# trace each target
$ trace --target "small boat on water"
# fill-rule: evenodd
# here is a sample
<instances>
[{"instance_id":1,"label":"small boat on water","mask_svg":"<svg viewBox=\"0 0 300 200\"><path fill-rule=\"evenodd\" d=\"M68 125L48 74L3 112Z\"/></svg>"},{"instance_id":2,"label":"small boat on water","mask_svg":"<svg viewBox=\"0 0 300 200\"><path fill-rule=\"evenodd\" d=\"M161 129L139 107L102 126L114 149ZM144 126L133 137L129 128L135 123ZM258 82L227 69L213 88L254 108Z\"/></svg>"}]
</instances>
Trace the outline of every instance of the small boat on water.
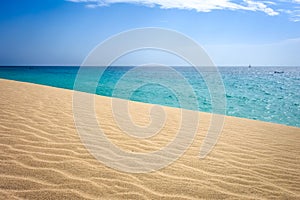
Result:
<instances>
[{"instance_id":1,"label":"small boat on water","mask_svg":"<svg viewBox=\"0 0 300 200\"><path fill-rule=\"evenodd\" d=\"M274 71L274 74L283 74L285 72L283 71Z\"/></svg>"}]
</instances>

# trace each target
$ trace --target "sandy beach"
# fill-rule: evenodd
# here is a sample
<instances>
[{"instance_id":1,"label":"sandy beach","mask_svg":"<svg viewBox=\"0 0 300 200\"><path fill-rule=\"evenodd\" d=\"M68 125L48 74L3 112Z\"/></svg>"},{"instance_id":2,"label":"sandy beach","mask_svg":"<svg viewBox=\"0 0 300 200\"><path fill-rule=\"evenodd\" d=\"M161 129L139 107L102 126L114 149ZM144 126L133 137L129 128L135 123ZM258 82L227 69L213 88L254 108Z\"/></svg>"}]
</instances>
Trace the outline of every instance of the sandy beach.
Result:
<instances>
[{"instance_id":1,"label":"sandy beach","mask_svg":"<svg viewBox=\"0 0 300 200\"><path fill-rule=\"evenodd\" d=\"M210 123L211 115L207 113L199 113L200 119L197 135L190 148L177 161L162 169L154 172L135 174L121 172L108 167L94 158L85 147L81 141L74 123L72 109L72 97L74 91L33 84L0 79L0 149L1 153L0 172L0 199L300 199L300 128L233 117L226 117L223 131L217 144L211 153L204 159L199 159L199 150ZM117 126L113 118L110 97L96 96L95 101L97 118L101 123L102 128L112 143L129 152L149 152L157 150L166 145L173 137L180 124L180 109L167 107L163 107L167 115L167 119L159 134L147 139L134 139L123 133L121 129ZM135 102L130 102L130 110L133 122L142 126L149 123L149 110L153 105Z\"/></svg>"}]
</instances>

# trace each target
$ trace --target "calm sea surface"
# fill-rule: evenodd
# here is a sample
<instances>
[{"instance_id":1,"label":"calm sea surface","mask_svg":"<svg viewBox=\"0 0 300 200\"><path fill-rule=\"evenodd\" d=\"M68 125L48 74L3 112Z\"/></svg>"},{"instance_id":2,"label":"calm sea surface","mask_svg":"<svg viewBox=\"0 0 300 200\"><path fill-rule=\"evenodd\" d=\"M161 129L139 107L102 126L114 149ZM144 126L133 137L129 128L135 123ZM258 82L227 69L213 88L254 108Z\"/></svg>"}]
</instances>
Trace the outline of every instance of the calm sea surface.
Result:
<instances>
[{"instance_id":1,"label":"calm sea surface","mask_svg":"<svg viewBox=\"0 0 300 200\"><path fill-rule=\"evenodd\" d=\"M219 70L222 77L225 88L227 105L226 114L232 116L240 117L277 123L300 127L300 67L254 67L250 68L244 67L220 67ZM103 74L96 87L96 93L100 95L122 98L143 102L190 109L190 106L181 106L180 101L188 102L196 100L191 98L187 98L181 99L180 94L175 94L170 87L165 86L169 84L178 88L185 89L186 85L182 85L169 71L159 67L149 68L135 72L134 77L125 75L134 68L129 67L110 67L105 70L102 67ZM22 81L52 86L69 89L73 89L79 67L35 67L0 67L0 78ZM198 110L211 113L212 109L210 94L206 85L201 75L193 67L175 67L174 69L185 79L195 92ZM94 72L90 69L90 73L85 73L86 78L80 90L87 92L94 92L90 87L90 75ZM141 86L132 91L132 84ZM120 83L129 87L119 87ZM151 84L148 80L154 80Z\"/></svg>"}]
</instances>

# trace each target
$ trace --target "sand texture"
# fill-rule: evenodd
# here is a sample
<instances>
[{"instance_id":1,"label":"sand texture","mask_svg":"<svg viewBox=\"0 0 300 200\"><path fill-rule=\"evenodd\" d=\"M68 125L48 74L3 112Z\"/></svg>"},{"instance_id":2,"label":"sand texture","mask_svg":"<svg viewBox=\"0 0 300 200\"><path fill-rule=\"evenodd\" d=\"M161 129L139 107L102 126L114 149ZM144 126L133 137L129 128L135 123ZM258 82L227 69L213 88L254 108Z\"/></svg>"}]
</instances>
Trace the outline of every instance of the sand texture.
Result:
<instances>
[{"instance_id":1,"label":"sand texture","mask_svg":"<svg viewBox=\"0 0 300 200\"><path fill-rule=\"evenodd\" d=\"M115 170L96 160L83 145L75 128L72 111L72 97L73 91L32 84L0 79L0 199L300 199L300 128L231 117L226 117L223 131L219 141L212 152L204 159L199 159L199 150L209 125L211 115L206 113L199 113L200 120L196 138L189 149L175 162L160 170L149 173L132 174ZM95 100L97 115L101 127L112 143L124 150L130 152L151 152L159 149L166 145L173 137L180 125L180 109L164 107L167 117L165 124L158 134L146 139L135 139L123 133L115 123L111 110L110 98L97 96ZM147 125L149 121L149 109L153 105L134 102L130 102L130 111L134 122L141 126Z\"/></svg>"}]
</instances>

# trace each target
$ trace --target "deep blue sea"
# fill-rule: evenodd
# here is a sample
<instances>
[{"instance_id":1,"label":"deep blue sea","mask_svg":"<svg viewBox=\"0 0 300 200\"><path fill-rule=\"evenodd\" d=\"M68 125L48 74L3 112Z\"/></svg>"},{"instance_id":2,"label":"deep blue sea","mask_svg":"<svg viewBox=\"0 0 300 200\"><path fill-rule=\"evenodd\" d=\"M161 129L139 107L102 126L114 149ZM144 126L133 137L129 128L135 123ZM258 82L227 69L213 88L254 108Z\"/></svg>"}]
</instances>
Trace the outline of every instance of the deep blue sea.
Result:
<instances>
[{"instance_id":1,"label":"deep blue sea","mask_svg":"<svg viewBox=\"0 0 300 200\"><path fill-rule=\"evenodd\" d=\"M220 67L219 70L222 77L225 88L227 105L226 110L227 115L258 120L300 127L300 67ZM160 79L175 85L179 83L170 76L169 72L157 67L138 72L133 79L127 79L121 83L130 85L138 83L143 86L138 88L128 97L128 91L115 86L123 76L133 68L129 67L109 67L104 72L96 89L96 94L107 96L112 96L143 102L190 109L187 107L181 106L176 95L169 88L162 85L154 84L150 84L145 80ZM0 78L15 80L40 84L69 89L73 89L76 77L79 67L47 67L43 66L39 67L35 66L31 67L0 67ZM212 112L210 94L202 76L191 67L175 67L176 71L180 73L188 82L192 86L197 98L199 111ZM84 87L79 90L90 92L89 88L89 75L86 73L86 90ZM188 98L183 101L189 101Z\"/></svg>"}]
</instances>

